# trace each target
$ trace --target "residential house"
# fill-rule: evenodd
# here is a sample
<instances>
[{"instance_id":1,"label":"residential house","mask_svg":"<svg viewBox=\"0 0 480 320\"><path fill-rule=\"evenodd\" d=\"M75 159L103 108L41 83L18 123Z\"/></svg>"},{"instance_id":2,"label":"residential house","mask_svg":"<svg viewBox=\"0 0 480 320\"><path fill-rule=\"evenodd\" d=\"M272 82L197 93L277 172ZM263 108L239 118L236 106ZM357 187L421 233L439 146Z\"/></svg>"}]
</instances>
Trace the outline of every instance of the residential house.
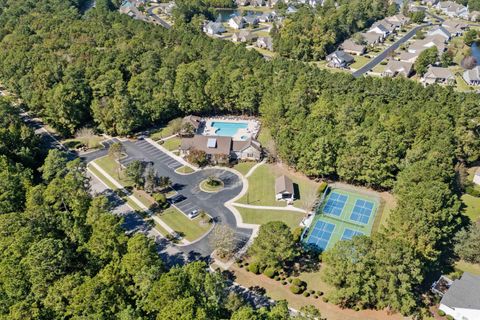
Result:
<instances>
[{"instance_id":1,"label":"residential house","mask_svg":"<svg viewBox=\"0 0 480 320\"><path fill-rule=\"evenodd\" d=\"M250 0L235 0L235 2L237 5L238 6L248 6L250 4Z\"/></svg>"},{"instance_id":2,"label":"residential house","mask_svg":"<svg viewBox=\"0 0 480 320\"><path fill-rule=\"evenodd\" d=\"M385 39L388 35L392 33L395 28L395 27L388 24L380 23L379 23L372 25L372 26L368 31L367 33L374 33L381 34L383 39ZM391 27L386 27L389 26Z\"/></svg>"},{"instance_id":3,"label":"residential house","mask_svg":"<svg viewBox=\"0 0 480 320\"><path fill-rule=\"evenodd\" d=\"M268 49L266 50L273 51L273 42L271 37L259 37L256 42L256 46L259 48Z\"/></svg>"},{"instance_id":4,"label":"residential house","mask_svg":"<svg viewBox=\"0 0 480 320\"><path fill-rule=\"evenodd\" d=\"M475 320L480 319L480 276L474 275L465 271L460 279L454 280L440 301L439 310L441 310L452 317L456 320Z\"/></svg>"},{"instance_id":5,"label":"residential house","mask_svg":"<svg viewBox=\"0 0 480 320\"><path fill-rule=\"evenodd\" d=\"M350 64L354 62L354 58L352 56L345 52L340 50L338 50L326 56L326 62L327 60L329 66L331 67L338 68L344 68L348 66Z\"/></svg>"},{"instance_id":6,"label":"residential house","mask_svg":"<svg viewBox=\"0 0 480 320\"><path fill-rule=\"evenodd\" d=\"M436 26L434 27L428 31L427 30L426 36L433 36L437 35L441 36L445 38L445 41L449 41L451 38L452 37L451 33L442 26Z\"/></svg>"},{"instance_id":7,"label":"residential house","mask_svg":"<svg viewBox=\"0 0 480 320\"><path fill-rule=\"evenodd\" d=\"M431 6L435 6L439 1L440 0L422 0L421 3L425 5Z\"/></svg>"},{"instance_id":8,"label":"residential house","mask_svg":"<svg viewBox=\"0 0 480 320\"><path fill-rule=\"evenodd\" d=\"M446 42L444 37L439 35L432 35L434 36L429 36L424 39L420 40L417 40L410 45L407 50L408 52L413 53L418 53L427 49L435 46L438 50L440 56L446 49Z\"/></svg>"},{"instance_id":9,"label":"residential house","mask_svg":"<svg viewBox=\"0 0 480 320\"><path fill-rule=\"evenodd\" d=\"M119 9L120 13L129 15L130 17L134 17L137 15L138 11L133 2L128 1L124 1L120 7Z\"/></svg>"},{"instance_id":10,"label":"residential house","mask_svg":"<svg viewBox=\"0 0 480 320\"><path fill-rule=\"evenodd\" d=\"M258 37L257 35L248 30L242 30L238 32L235 32L232 36L232 41L234 42L238 42L249 43L256 40Z\"/></svg>"},{"instance_id":11,"label":"residential house","mask_svg":"<svg viewBox=\"0 0 480 320\"><path fill-rule=\"evenodd\" d=\"M239 30L240 29L244 28L244 18L240 16L236 16L229 19L228 24L231 28Z\"/></svg>"},{"instance_id":12,"label":"residential house","mask_svg":"<svg viewBox=\"0 0 480 320\"><path fill-rule=\"evenodd\" d=\"M469 16L469 20L473 22L479 22L480 20L480 11L472 11Z\"/></svg>"},{"instance_id":13,"label":"residential house","mask_svg":"<svg viewBox=\"0 0 480 320\"><path fill-rule=\"evenodd\" d=\"M478 169L477 169L474 175L473 182L474 184L479 185L480 185L480 168Z\"/></svg>"},{"instance_id":14,"label":"residential house","mask_svg":"<svg viewBox=\"0 0 480 320\"><path fill-rule=\"evenodd\" d=\"M436 5L437 9L441 11L446 15L450 17L459 17L464 19L468 19L469 15L469 12L468 7L466 7L458 3L451 1L441 1Z\"/></svg>"},{"instance_id":15,"label":"residential house","mask_svg":"<svg viewBox=\"0 0 480 320\"><path fill-rule=\"evenodd\" d=\"M251 0L250 3L251 6L257 7L261 7L266 5L266 1L264 0Z\"/></svg>"},{"instance_id":16,"label":"residential house","mask_svg":"<svg viewBox=\"0 0 480 320\"><path fill-rule=\"evenodd\" d=\"M476 66L476 67L470 70L466 70L463 74L463 78L466 82L468 84L473 86L477 86L480 85L480 66Z\"/></svg>"},{"instance_id":17,"label":"residential house","mask_svg":"<svg viewBox=\"0 0 480 320\"><path fill-rule=\"evenodd\" d=\"M286 200L287 202L291 202L293 201L295 196L294 187L293 183L291 179L284 175L277 177L275 181L275 196L276 200Z\"/></svg>"},{"instance_id":18,"label":"residential house","mask_svg":"<svg viewBox=\"0 0 480 320\"><path fill-rule=\"evenodd\" d=\"M180 151L181 156L185 156L189 155L191 151L195 150L205 152L208 160L212 163L227 163L233 160L253 160L257 161L261 159L261 147L258 141L250 139L243 141L233 141L232 137L222 136L206 136L197 134L192 137L183 138L181 142Z\"/></svg>"},{"instance_id":19,"label":"residential house","mask_svg":"<svg viewBox=\"0 0 480 320\"><path fill-rule=\"evenodd\" d=\"M250 27L255 27L257 26L259 22L259 18L257 16L253 15L248 15L243 17L245 24L246 24Z\"/></svg>"},{"instance_id":20,"label":"residential house","mask_svg":"<svg viewBox=\"0 0 480 320\"><path fill-rule=\"evenodd\" d=\"M448 19L443 22L442 23L442 27L449 31L450 33L453 37L457 36L461 36L463 34L464 30L468 28L468 24L459 20L453 19Z\"/></svg>"},{"instance_id":21,"label":"residential house","mask_svg":"<svg viewBox=\"0 0 480 320\"><path fill-rule=\"evenodd\" d=\"M396 27L401 27L407 24L410 20L411 19L402 14L396 14L398 15L391 16L384 19L385 21L389 23L398 26Z\"/></svg>"},{"instance_id":22,"label":"residential house","mask_svg":"<svg viewBox=\"0 0 480 320\"><path fill-rule=\"evenodd\" d=\"M294 7L290 6L289 6L286 11L286 14L293 14L297 12L299 10Z\"/></svg>"},{"instance_id":23,"label":"residential house","mask_svg":"<svg viewBox=\"0 0 480 320\"><path fill-rule=\"evenodd\" d=\"M272 13L268 12L267 13L263 13L262 15L258 17L258 20L263 23L269 22L273 21L274 15Z\"/></svg>"},{"instance_id":24,"label":"residential house","mask_svg":"<svg viewBox=\"0 0 480 320\"><path fill-rule=\"evenodd\" d=\"M340 47L344 52L355 55L361 55L365 53L366 52L366 48L364 45L358 44L353 41L349 39L346 39L340 46Z\"/></svg>"},{"instance_id":25,"label":"residential house","mask_svg":"<svg viewBox=\"0 0 480 320\"><path fill-rule=\"evenodd\" d=\"M371 46L375 46L376 45L384 42L384 38L381 34L373 32L368 32L364 33L361 33L361 35L365 41L367 45Z\"/></svg>"},{"instance_id":26,"label":"residential house","mask_svg":"<svg viewBox=\"0 0 480 320\"><path fill-rule=\"evenodd\" d=\"M414 63L417 59L421 52L421 51L416 52L412 53L407 51L402 51L396 58L397 60L412 63Z\"/></svg>"},{"instance_id":27,"label":"residential house","mask_svg":"<svg viewBox=\"0 0 480 320\"><path fill-rule=\"evenodd\" d=\"M403 77L408 77L411 75L413 68L413 63L406 62L394 60L389 60L385 70L382 74L382 76L387 77L394 77L398 75L405 76Z\"/></svg>"},{"instance_id":28,"label":"residential house","mask_svg":"<svg viewBox=\"0 0 480 320\"><path fill-rule=\"evenodd\" d=\"M220 34L226 31L222 23L209 21L203 28L203 31L208 34L211 35L215 35Z\"/></svg>"},{"instance_id":29,"label":"residential house","mask_svg":"<svg viewBox=\"0 0 480 320\"><path fill-rule=\"evenodd\" d=\"M425 84L432 84L436 83L450 85L454 85L456 80L454 74L447 68L437 67L433 66L429 66L428 70L427 71L424 75L421 81Z\"/></svg>"}]
</instances>

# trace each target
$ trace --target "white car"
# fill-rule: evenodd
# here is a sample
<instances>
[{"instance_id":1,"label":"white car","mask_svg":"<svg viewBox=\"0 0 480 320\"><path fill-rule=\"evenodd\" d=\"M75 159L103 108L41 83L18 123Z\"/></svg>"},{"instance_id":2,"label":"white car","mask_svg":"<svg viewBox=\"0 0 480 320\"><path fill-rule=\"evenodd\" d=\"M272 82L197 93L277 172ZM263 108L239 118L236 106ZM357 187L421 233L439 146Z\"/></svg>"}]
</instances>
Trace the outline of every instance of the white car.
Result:
<instances>
[{"instance_id":1,"label":"white car","mask_svg":"<svg viewBox=\"0 0 480 320\"><path fill-rule=\"evenodd\" d=\"M187 217L188 215L188 218L192 219L196 217L200 214L200 211L196 209L194 210L189 213L188 213Z\"/></svg>"}]
</instances>

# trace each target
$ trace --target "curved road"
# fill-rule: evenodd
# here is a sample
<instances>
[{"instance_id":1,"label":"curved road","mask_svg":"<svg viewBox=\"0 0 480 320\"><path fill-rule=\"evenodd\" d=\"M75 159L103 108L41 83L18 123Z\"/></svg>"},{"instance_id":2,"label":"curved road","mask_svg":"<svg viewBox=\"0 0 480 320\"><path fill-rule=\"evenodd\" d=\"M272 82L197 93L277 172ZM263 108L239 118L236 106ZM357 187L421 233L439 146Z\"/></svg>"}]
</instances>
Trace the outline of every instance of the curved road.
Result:
<instances>
[{"instance_id":1,"label":"curved road","mask_svg":"<svg viewBox=\"0 0 480 320\"><path fill-rule=\"evenodd\" d=\"M247 242L252 234L252 230L238 227L236 219L234 215L229 209L225 207L225 202L229 201L239 194L243 187L243 183L239 176L227 170L212 168L197 171L191 174L186 175L176 174L175 169L184 165L145 140L140 140L136 141L126 141L122 142L128 156L120 161L125 165L132 161L137 160L151 161L155 169L160 176L167 176L171 179L173 188L179 193L179 201L175 201L175 206L184 212L188 213L195 209L199 209L204 210L210 214L216 223L228 225L235 231L236 237L241 245ZM210 245L209 235L196 242L185 246L174 246L192 258L201 256L206 257L210 255L213 250ZM212 175L219 177L224 182L224 187L219 193L209 193L201 191L198 186L200 182ZM106 148L95 152L80 156L84 162L89 162L107 154L108 145L118 140L114 139L106 142Z\"/></svg>"},{"instance_id":2,"label":"curved road","mask_svg":"<svg viewBox=\"0 0 480 320\"><path fill-rule=\"evenodd\" d=\"M162 19L156 14L152 11L154 10L161 7L161 5L156 5L158 6L153 6L148 9L147 10L148 15L159 24L164 27L168 29L171 28L171 25L166 22L166 21Z\"/></svg>"}]
</instances>

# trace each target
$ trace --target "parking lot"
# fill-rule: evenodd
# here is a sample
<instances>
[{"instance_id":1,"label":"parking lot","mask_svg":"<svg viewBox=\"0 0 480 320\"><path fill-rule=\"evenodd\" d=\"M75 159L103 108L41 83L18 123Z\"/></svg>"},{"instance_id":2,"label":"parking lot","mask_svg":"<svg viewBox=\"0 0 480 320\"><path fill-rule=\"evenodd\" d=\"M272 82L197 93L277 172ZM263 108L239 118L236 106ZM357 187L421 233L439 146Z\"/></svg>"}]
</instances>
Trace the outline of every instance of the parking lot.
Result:
<instances>
[{"instance_id":1,"label":"parking lot","mask_svg":"<svg viewBox=\"0 0 480 320\"><path fill-rule=\"evenodd\" d=\"M148 162L154 162L158 161L165 165L170 169L174 170L183 166L182 164L175 159L171 157L157 148L151 144L144 140L141 140L136 143L136 146L140 147L142 151L142 154L132 153L128 153L127 157L122 159L121 162L123 165L127 165L131 162L137 160Z\"/></svg>"}]
</instances>

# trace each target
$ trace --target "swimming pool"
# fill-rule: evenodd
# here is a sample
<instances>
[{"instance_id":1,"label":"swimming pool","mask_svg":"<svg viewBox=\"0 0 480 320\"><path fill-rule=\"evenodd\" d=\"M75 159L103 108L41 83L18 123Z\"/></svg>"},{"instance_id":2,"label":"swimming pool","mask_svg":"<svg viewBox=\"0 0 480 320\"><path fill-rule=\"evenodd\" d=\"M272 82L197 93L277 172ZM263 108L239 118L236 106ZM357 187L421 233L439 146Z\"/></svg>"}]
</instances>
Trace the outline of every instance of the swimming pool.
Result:
<instances>
[{"instance_id":1,"label":"swimming pool","mask_svg":"<svg viewBox=\"0 0 480 320\"><path fill-rule=\"evenodd\" d=\"M215 134L219 136L227 136L232 137L236 135L239 129L244 129L248 128L248 123L242 122L226 122L216 121L211 123L211 128L212 126L215 130Z\"/></svg>"}]
</instances>

